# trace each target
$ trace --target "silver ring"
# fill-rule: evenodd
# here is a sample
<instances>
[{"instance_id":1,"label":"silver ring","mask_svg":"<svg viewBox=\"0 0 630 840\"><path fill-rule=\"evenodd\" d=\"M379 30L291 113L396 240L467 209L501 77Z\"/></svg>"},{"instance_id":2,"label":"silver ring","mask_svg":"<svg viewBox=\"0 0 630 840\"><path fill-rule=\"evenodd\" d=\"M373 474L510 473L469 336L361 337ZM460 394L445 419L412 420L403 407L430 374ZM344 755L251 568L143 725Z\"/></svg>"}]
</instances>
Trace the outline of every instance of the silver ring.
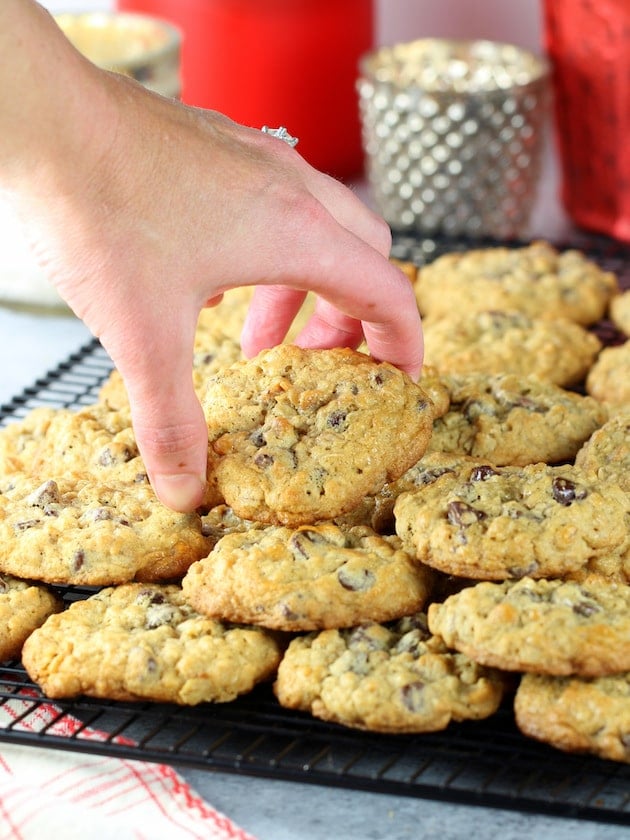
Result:
<instances>
[{"instance_id":1,"label":"silver ring","mask_svg":"<svg viewBox=\"0 0 630 840\"><path fill-rule=\"evenodd\" d=\"M263 126L261 130L265 133L275 137L283 141L293 148L299 143L298 138L290 135L285 127L280 127L273 129L267 126Z\"/></svg>"}]
</instances>

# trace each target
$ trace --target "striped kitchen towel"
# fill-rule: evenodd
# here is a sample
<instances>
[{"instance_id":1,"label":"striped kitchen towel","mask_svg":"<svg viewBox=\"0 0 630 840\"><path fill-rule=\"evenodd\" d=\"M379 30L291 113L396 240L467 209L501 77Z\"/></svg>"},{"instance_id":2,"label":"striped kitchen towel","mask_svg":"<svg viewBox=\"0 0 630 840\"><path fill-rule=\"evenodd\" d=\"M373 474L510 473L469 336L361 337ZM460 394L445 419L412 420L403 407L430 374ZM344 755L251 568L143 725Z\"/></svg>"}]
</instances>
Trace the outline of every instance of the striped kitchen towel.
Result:
<instances>
[{"instance_id":1,"label":"striped kitchen towel","mask_svg":"<svg viewBox=\"0 0 630 840\"><path fill-rule=\"evenodd\" d=\"M167 765L34 746L0 742L0 840L84 840L88 837L98 840L213 840L256 840L202 799L174 769ZM0 729L10 725L13 730L36 732L44 730L51 734L72 736L80 729L82 740L104 740L104 734L95 729L86 728L80 721L60 712L52 703L29 702L27 688L0 706Z\"/></svg>"}]
</instances>

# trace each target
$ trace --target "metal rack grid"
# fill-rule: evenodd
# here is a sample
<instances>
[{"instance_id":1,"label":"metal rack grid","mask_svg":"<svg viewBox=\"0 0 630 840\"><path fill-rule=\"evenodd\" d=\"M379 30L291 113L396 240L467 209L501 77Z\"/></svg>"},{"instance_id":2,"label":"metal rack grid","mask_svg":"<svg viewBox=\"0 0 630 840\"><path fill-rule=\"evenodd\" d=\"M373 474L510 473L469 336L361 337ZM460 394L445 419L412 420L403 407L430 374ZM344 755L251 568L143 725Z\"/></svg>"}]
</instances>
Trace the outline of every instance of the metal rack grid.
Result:
<instances>
[{"instance_id":1,"label":"metal rack grid","mask_svg":"<svg viewBox=\"0 0 630 840\"><path fill-rule=\"evenodd\" d=\"M412 736L383 735L348 729L280 708L267 684L230 703L183 707L164 704L115 702L83 698L51 704L27 675L19 661L0 663L0 710L8 711L12 721L0 731L0 741L130 758L233 773L516 810L630 826L630 766L587 756L566 754L521 735L514 722L510 700L488 720L451 724L446 731ZM76 407L92 403L113 365L97 341L92 341L0 409L0 426L19 419L37 406ZM617 272L623 288L630 288L630 249L604 238L589 237L570 244L583 250L604 267ZM447 250L470 247L470 243L413 239L402 236L395 238L393 255L421 264ZM67 605L95 591L85 587L58 587ZM609 323L597 327L608 344L622 339Z\"/></svg>"}]
</instances>

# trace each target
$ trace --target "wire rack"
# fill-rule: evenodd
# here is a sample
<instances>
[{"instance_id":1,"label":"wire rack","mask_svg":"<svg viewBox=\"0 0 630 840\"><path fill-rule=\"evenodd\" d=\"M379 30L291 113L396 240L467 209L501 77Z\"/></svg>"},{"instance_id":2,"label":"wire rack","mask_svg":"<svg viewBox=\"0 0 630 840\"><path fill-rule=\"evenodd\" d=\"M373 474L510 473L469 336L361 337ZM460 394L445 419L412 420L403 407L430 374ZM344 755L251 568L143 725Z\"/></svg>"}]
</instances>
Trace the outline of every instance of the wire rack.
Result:
<instances>
[{"instance_id":1,"label":"wire rack","mask_svg":"<svg viewBox=\"0 0 630 840\"><path fill-rule=\"evenodd\" d=\"M267 684L230 703L183 707L164 704L111 702L84 698L50 704L17 661L0 663L0 711L8 711L11 722L0 730L0 741L158 762L201 769L500 808L630 826L630 765L564 753L521 735L514 722L510 700L488 720L451 724L445 732L395 736L362 732L319 721L306 714L281 709ZM5 406L0 406L0 426L19 419L37 406L76 407L93 403L113 364L97 341L91 341ZM603 267L617 272L622 288L630 288L630 248L605 238L583 235L568 245L580 248ZM471 247L471 242L395 236L393 254L421 265L446 251ZM66 605L95 591L87 587L58 587ZM608 344L624 340L607 321L595 328Z\"/></svg>"}]
</instances>

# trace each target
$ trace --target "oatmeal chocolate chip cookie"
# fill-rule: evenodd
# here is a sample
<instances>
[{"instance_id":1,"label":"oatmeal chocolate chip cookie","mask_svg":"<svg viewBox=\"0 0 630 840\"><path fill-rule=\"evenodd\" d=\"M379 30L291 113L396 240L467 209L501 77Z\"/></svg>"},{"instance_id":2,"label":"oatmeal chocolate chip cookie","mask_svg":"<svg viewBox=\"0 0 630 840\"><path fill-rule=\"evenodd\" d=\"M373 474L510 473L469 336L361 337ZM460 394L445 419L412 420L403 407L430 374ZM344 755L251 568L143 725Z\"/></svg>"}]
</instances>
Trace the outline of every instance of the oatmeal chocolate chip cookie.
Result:
<instances>
[{"instance_id":1,"label":"oatmeal chocolate chip cookie","mask_svg":"<svg viewBox=\"0 0 630 840\"><path fill-rule=\"evenodd\" d=\"M405 374L388 363L378 363L362 353L347 349L306 350L293 345L281 345L235 365L209 379L204 405L209 432L209 496L229 505L241 518L292 526L341 516L359 505L364 496L377 492L387 481L395 480L424 454L431 432L434 411L429 396Z\"/></svg>"},{"instance_id":2,"label":"oatmeal chocolate chip cookie","mask_svg":"<svg viewBox=\"0 0 630 840\"><path fill-rule=\"evenodd\" d=\"M609 481L617 484L628 493L630 493L630 408L627 412L616 415L595 431L579 450L575 459L575 466L602 481Z\"/></svg>"},{"instance_id":3,"label":"oatmeal chocolate chip cookie","mask_svg":"<svg viewBox=\"0 0 630 840\"><path fill-rule=\"evenodd\" d=\"M50 407L38 407L28 412L25 417L9 423L0 429L0 478L29 471L33 462L35 453L45 437L52 421L57 415L58 410ZM7 485L8 481L1 484Z\"/></svg>"},{"instance_id":4,"label":"oatmeal chocolate chip cookie","mask_svg":"<svg viewBox=\"0 0 630 840\"><path fill-rule=\"evenodd\" d=\"M115 485L97 484L89 474L69 475L44 481L27 478L15 482L13 488L0 496L0 572L44 582L101 586L138 580L143 581L173 580L182 577L191 563L208 553L209 543L203 535L200 517L196 514L177 513L160 504L149 485Z\"/></svg>"},{"instance_id":5,"label":"oatmeal chocolate chip cookie","mask_svg":"<svg viewBox=\"0 0 630 840\"><path fill-rule=\"evenodd\" d=\"M581 382L603 346L598 337L580 325L565 319L552 319L534 318L517 311L486 311L476 313L458 312L437 320L424 319L425 359L442 373L479 373L491 375L503 373L511 373L521 376L535 376L561 386L565 386Z\"/></svg>"},{"instance_id":6,"label":"oatmeal chocolate chip cookie","mask_svg":"<svg viewBox=\"0 0 630 840\"><path fill-rule=\"evenodd\" d=\"M291 641L279 667L274 689L281 706L310 712L313 716L354 728L387 733L442 731L452 721L487 718L497 710L504 692L504 678L497 672L475 663L464 655L448 651L442 640L428 632L425 615L418 614L389 625L369 623L345 630L329 630L297 637Z\"/></svg>"},{"instance_id":7,"label":"oatmeal chocolate chip cookie","mask_svg":"<svg viewBox=\"0 0 630 840\"><path fill-rule=\"evenodd\" d=\"M554 467L538 464L522 467L495 467L488 465L467 468L456 474L447 473L423 489L399 495L394 510L397 532L406 548L421 561L445 573L474 579L499 580L529 576L536 578L560 577L583 568L593 558L625 552L629 540L627 496L619 487L590 480L572 467Z\"/></svg>"},{"instance_id":8,"label":"oatmeal chocolate chip cookie","mask_svg":"<svg viewBox=\"0 0 630 840\"><path fill-rule=\"evenodd\" d=\"M281 649L274 635L259 628L240 627L212 620L195 612L176 585L125 584L121 586L104 589L86 600L74 602L66 611L51 617L27 640L22 653L23 664L29 675L50 699L83 695L114 700L136 701L143 700L191 705L207 702L228 702L252 689L257 683L273 676L281 656Z\"/></svg>"},{"instance_id":9,"label":"oatmeal chocolate chip cookie","mask_svg":"<svg viewBox=\"0 0 630 840\"><path fill-rule=\"evenodd\" d=\"M394 507L397 498L404 492L414 491L431 483L445 473L455 473L466 466L483 465L485 461L464 455L436 452L432 452L424 455L416 464L411 467L396 481L385 484L377 494L365 498L361 506L346 516L345 521L358 518L359 514L364 517L362 524L367 524L380 534L395 534Z\"/></svg>"},{"instance_id":10,"label":"oatmeal chocolate chip cookie","mask_svg":"<svg viewBox=\"0 0 630 840\"><path fill-rule=\"evenodd\" d=\"M90 472L100 481L114 480L135 483L148 483L146 471L137 446L132 428L129 409L113 410L102 404L87 405L77 411L58 409L48 416L42 415L37 438L25 446L21 467L23 473L35 476L50 473L61 474L65 473Z\"/></svg>"},{"instance_id":11,"label":"oatmeal chocolate chip cookie","mask_svg":"<svg viewBox=\"0 0 630 840\"><path fill-rule=\"evenodd\" d=\"M388 621L421 610L428 597L434 573L414 560L403 550L398 537L382 537L367 527L344 529L328 523L295 528L271 526L265 529L225 535L208 555L191 566L182 582L183 593L194 608L210 617L253 624L284 631L302 631L346 627L366 621Z\"/></svg>"},{"instance_id":12,"label":"oatmeal chocolate chip cookie","mask_svg":"<svg viewBox=\"0 0 630 840\"><path fill-rule=\"evenodd\" d=\"M595 323L606 313L610 301L620 288L614 273L605 271L578 250L558 251L547 242L537 241L521 248L500 247L471 250L446 254L419 270L415 288L420 312L433 318L449 317L454 310L463 309L470 313L488 310L519 310L531 317L566 318L585 326Z\"/></svg>"},{"instance_id":13,"label":"oatmeal chocolate chip cookie","mask_svg":"<svg viewBox=\"0 0 630 840\"><path fill-rule=\"evenodd\" d=\"M63 602L53 591L44 586L9 575L0 575L0 661L18 658L26 638L51 615L62 610Z\"/></svg>"},{"instance_id":14,"label":"oatmeal chocolate chip cookie","mask_svg":"<svg viewBox=\"0 0 630 840\"><path fill-rule=\"evenodd\" d=\"M448 413L435 420L427 452L437 451L463 454L487 460L500 466L509 465L521 466L537 462L558 463L572 460L581 446L608 418L607 409L594 398L571 392L551 383L534 378L511 374L487 376L480 374L446 375L443 380L450 388L451 404Z\"/></svg>"},{"instance_id":15,"label":"oatmeal chocolate chip cookie","mask_svg":"<svg viewBox=\"0 0 630 840\"><path fill-rule=\"evenodd\" d=\"M428 609L428 622L431 632L442 637L448 647L460 651L481 664L511 671L526 671L561 676L598 677L630 670L630 587L592 580L581 585L570 581L534 579L525 577L518 581L497 583L483 582L461 590L441 603L431 603Z\"/></svg>"},{"instance_id":16,"label":"oatmeal chocolate chip cookie","mask_svg":"<svg viewBox=\"0 0 630 840\"><path fill-rule=\"evenodd\" d=\"M630 763L630 672L593 679L583 679L575 677L555 677L533 674L523 675L516 693L514 705L517 725L525 735L546 743L566 752L590 753L607 760Z\"/></svg>"},{"instance_id":17,"label":"oatmeal chocolate chip cookie","mask_svg":"<svg viewBox=\"0 0 630 840\"><path fill-rule=\"evenodd\" d=\"M613 408L624 407L630 409L630 339L623 344L604 348L586 376L586 392L601 402Z\"/></svg>"},{"instance_id":18,"label":"oatmeal chocolate chip cookie","mask_svg":"<svg viewBox=\"0 0 630 840\"><path fill-rule=\"evenodd\" d=\"M621 332L630 338L630 289L629 289L612 298L609 308L609 316L613 323Z\"/></svg>"}]
</instances>

